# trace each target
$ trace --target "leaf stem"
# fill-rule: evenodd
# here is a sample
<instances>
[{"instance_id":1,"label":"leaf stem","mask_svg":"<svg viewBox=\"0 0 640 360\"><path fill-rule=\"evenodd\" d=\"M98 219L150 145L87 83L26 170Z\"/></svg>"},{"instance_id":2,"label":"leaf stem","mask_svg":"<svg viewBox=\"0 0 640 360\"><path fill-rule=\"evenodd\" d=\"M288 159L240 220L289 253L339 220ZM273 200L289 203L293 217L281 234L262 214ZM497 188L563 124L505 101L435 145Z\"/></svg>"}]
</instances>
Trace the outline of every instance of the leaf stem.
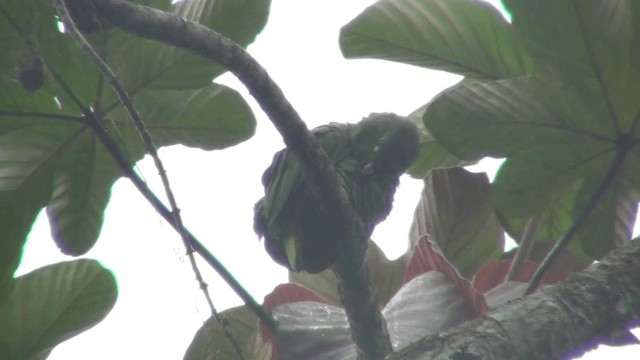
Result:
<instances>
[{"instance_id":1,"label":"leaf stem","mask_svg":"<svg viewBox=\"0 0 640 360\"><path fill-rule=\"evenodd\" d=\"M506 277L506 281L513 281L517 279L523 264L524 264L527 259L535 241L535 236L542 221L542 216L536 215L529 219L526 225L521 238L519 246L513 259Z\"/></svg>"},{"instance_id":2,"label":"leaf stem","mask_svg":"<svg viewBox=\"0 0 640 360\"><path fill-rule=\"evenodd\" d=\"M600 184L591 198L576 218L567 231L556 243L541 263L532 277L525 291L524 295L528 295L534 292L546 271L548 270L554 260L576 235L582 225L587 219L597 204L605 194L609 187L616 177L619 172L622 168L628 149L622 138L623 143L609 169L605 174Z\"/></svg>"}]
</instances>

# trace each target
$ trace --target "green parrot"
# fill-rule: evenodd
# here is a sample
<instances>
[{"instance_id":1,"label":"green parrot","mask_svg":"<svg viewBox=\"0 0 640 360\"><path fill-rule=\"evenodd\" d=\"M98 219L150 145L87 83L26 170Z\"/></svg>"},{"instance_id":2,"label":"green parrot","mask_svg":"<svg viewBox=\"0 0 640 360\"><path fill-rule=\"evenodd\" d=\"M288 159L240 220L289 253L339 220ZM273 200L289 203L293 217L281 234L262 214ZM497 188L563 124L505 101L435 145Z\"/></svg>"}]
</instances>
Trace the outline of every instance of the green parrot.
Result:
<instances>
[{"instance_id":1,"label":"green parrot","mask_svg":"<svg viewBox=\"0 0 640 360\"><path fill-rule=\"evenodd\" d=\"M312 135L318 140L337 172L340 184L344 187L353 208L363 221L366 239L371 235L375 226L387 217L391 209L393 198L400 177L418 157L420 145L420 132L416 125L408 119L389 113L375 113L356 124L331 123L311 130ZM324 210L311 191L298 158L284 148L275 154L272 164L266 169L262 177L266 195L255 204L254 229L257 234L265 239L265 248L274 261L293 271L320 272L334 264L342 251L337 234L341 220L334 213Z\"/></svg>"}]
</instances>

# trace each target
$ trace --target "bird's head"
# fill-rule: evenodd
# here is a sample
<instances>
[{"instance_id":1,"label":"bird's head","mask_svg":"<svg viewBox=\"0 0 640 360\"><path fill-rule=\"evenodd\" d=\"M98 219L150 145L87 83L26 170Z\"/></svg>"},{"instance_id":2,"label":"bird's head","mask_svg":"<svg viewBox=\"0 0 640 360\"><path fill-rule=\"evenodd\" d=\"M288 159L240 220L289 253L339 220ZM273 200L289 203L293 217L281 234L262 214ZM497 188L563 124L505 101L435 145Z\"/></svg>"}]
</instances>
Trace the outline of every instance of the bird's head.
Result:
<instances>
[{"instance_id":1,"label":"bird's head","mask_svg":"<svg viewBox=\"0 0 640 360\"><path fill-rule=\"evenodd\" d=\"M357 150L369 155L361 158L367 158L363 171L367 173L382 174L395 177L400 176L418 158L420 147L420 132L416 124L407 118L389 113L371 114L360 122L356 131L356 142Z\"/></svg>"}]
</instances>

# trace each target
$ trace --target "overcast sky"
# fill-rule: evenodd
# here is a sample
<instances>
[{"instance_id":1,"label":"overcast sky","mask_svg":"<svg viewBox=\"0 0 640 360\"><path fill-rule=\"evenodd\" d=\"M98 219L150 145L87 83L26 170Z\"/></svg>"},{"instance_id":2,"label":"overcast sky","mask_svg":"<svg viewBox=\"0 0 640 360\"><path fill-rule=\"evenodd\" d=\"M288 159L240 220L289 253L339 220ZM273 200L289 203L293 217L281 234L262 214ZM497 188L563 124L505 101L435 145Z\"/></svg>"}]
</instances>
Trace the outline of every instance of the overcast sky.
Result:
<instances>
[{"instance_id":1,"label":"overcast sky","mask_svg":"<svg viewBox=\"0 0 640 360\"><path fill-rule=\"evenodd\" d=\"M208 316L209 312L186 259L180 238L152 209L126 180L119 180L114 187L99 242L85 257L97 259L116 274L119 290L118 302L106 319L92 329L57 347L48 359L55 360L84 359L181 359L195 332ZM373 112L392 112L405 115L427 102L432 96L458 81L457 76L410 66L375 60L344 60L338 48L338 30L373 1L369 0L328 0L320 2L293 0L273 0L270 18L265 30L248 49L269 72L311 128L329 122L355 122ZM283 147L281 138L254 102L250 100L258 119L257 133L252 139L233 148L212 152L176 147L161 150L186 225L229 269L259 302L276 285L287 280L286 271L271 261L252 229L253 203L262 196L261 174L271 161L273 153ZM373 238L392 259L405 252L408 231L422 183L404 176L398 191L391 217L376 229ZM42 215L32 230L18 274L22 274L49 263L71 259L60 254L51 239L47 220ZM205 265L201 265L218 311L241 304L241 300ZM139 164L140 170L159 195L163 193L151 162L146 159ZM220 81L246 93L240 84L231 76L223 76Z\"/></svg>"}]
</instances>

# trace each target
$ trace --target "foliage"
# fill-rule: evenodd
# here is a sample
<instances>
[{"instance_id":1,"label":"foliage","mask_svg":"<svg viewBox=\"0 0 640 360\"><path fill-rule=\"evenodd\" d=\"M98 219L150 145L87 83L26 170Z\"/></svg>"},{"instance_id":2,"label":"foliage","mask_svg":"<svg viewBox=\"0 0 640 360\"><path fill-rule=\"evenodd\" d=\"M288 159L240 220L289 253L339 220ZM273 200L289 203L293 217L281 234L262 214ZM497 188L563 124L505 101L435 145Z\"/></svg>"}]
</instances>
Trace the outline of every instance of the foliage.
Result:
<instances>
[{"instance_id":1,"label":"foliage","mask_svg":"<svg viewBox=\"0 0 640 360\"><path fill-rule=\"evenodd\" d=\"M514 1L506 3L514 19L511 25L487 3L468 1L412 1L386 0L372 5L342 29L340 43L346 57L372 57L454 72L466 77L461 83L444 92L416 112L424 120L422 156L412 170L412 175L425 178L425 195L416 215L415 232L430 232L438 243L461 239L461 247L450 247L448 256L462 270L470 260L484 261L485 268L475 265L464 272L468 276L478 275L478 288L493 288L485 297L494 306L523 293L522 285L510 285L507 276L512 260L489 263L502 251L499 247L483 256L477 257L480 244L496 244L500 224L518 241L529 218L536 216L543 218L533 245L537 250L577 229L570 243L571 253L562 252L561 256L578 258L575 270L630 241L637 205L637 137L634 126L638 121L637 92L632 89L634 76L638 76L633 7L630 2L580 2L574 9L571 2L546 1L541 3ZM507 158L493 184L473 192L456 170L430 170L435 168L468 164L486 156ZM517 282L527 282L538 265L534 262L524 262L518 272ZM565 276L553 265L542 282L551 283ZM533 251L530 260L541 261L540 255ZM440 181L441 190L436 190L434 181ZM485 231L493 235L482 241ZM429 296L431 302L439 297Z\"/></svg>"},{"instance_id":2,"label":"foliage","mask_svg":"<svg viewBox=\"0 0 640 360\"><path fill-rule=\"evenodd\" d=\"M113 92L102 76L72 40L58 30L58 23L47 0L28 2L12 1L0 3L0 40L4 49L0 62L0 151L3 162L0 181L0 301L14 296L19 289L13 274L18 264L25 239L38 212L45 206L55 242L65 254L83 255L95 244L102 225L103 212L109 200L111 186L123 173L95 132L92 121L99 122L115 140L131 167L145 155L144 147ZM179 144L208 150L225 148L249 138L255 130L255 119L244 99L232 89L210 82L224 70L189 52L127 35L99 22L89 22L87 31L97 31L87 35L93 45L123 81L157 146ZM244 45L253 41L266 22L269 1L191 1L170 5L168 1L150 0L142 3L184 16L216 29ZM59 294L46 288L32 286L34 298L55 300ZM13 303L16 313L31 312L30 304ZM32 350L33 355L56 344L48 343L23 345L41 347ZM92 319L97 322L105 310L96 306ZM12 331L12 322L2 322L2 331ZM63 341L67 336L54 335L49 341ZM79 330L85 327L81 322L71 322ZM71 276L74 270L61 267ZM36 326L23 330L39 331ZM36 336L25 332L25 338ZM86 316L81 311L76 316Z\"/></svg>"},{"instance_id":3,"label":"foliage","mask_svg":"<svg viewBox=\"0 0 640 360\"><path fill-rule=\"evenodd\" d=\"M405 62L454 72L467 76L463 82L444 92L427 105L423 115L425 129L445 148L459 159L474 161L486 156L507 158L492 186L492 200L502 224L515 239L519 239L527 218L540 215L544 219L537 237L538 241L555 241L579 221L583 223L570 249L584 261L601 257L614 247L628 243L635 218L638 186L637 178L638 108L634 77L639 76L635 24L637 6L625 1L606 2L587 1L574 5L567 1L546 1L540 2L510 1L506 3L513 18L511 25L486 3L468 1L381 1L366 10L342 30L341 44L346 57L371 57Z\"/></svg>"},{"instance_id":4,"label":"foliage","mask_svg":"<svg viewBox=\"0 0 640 360\"><path fill-rule=\"evenodd\" d=\"M4 357L11 359L44 359L55 345L93 326L108 314L115 303L117 296L117 290L115 280L110 272L94 260L80 259L74 261L58 263L46 266L14 279L13 291L4 299L0 306L0 350Z\"/></svg>"}]
</instances>

